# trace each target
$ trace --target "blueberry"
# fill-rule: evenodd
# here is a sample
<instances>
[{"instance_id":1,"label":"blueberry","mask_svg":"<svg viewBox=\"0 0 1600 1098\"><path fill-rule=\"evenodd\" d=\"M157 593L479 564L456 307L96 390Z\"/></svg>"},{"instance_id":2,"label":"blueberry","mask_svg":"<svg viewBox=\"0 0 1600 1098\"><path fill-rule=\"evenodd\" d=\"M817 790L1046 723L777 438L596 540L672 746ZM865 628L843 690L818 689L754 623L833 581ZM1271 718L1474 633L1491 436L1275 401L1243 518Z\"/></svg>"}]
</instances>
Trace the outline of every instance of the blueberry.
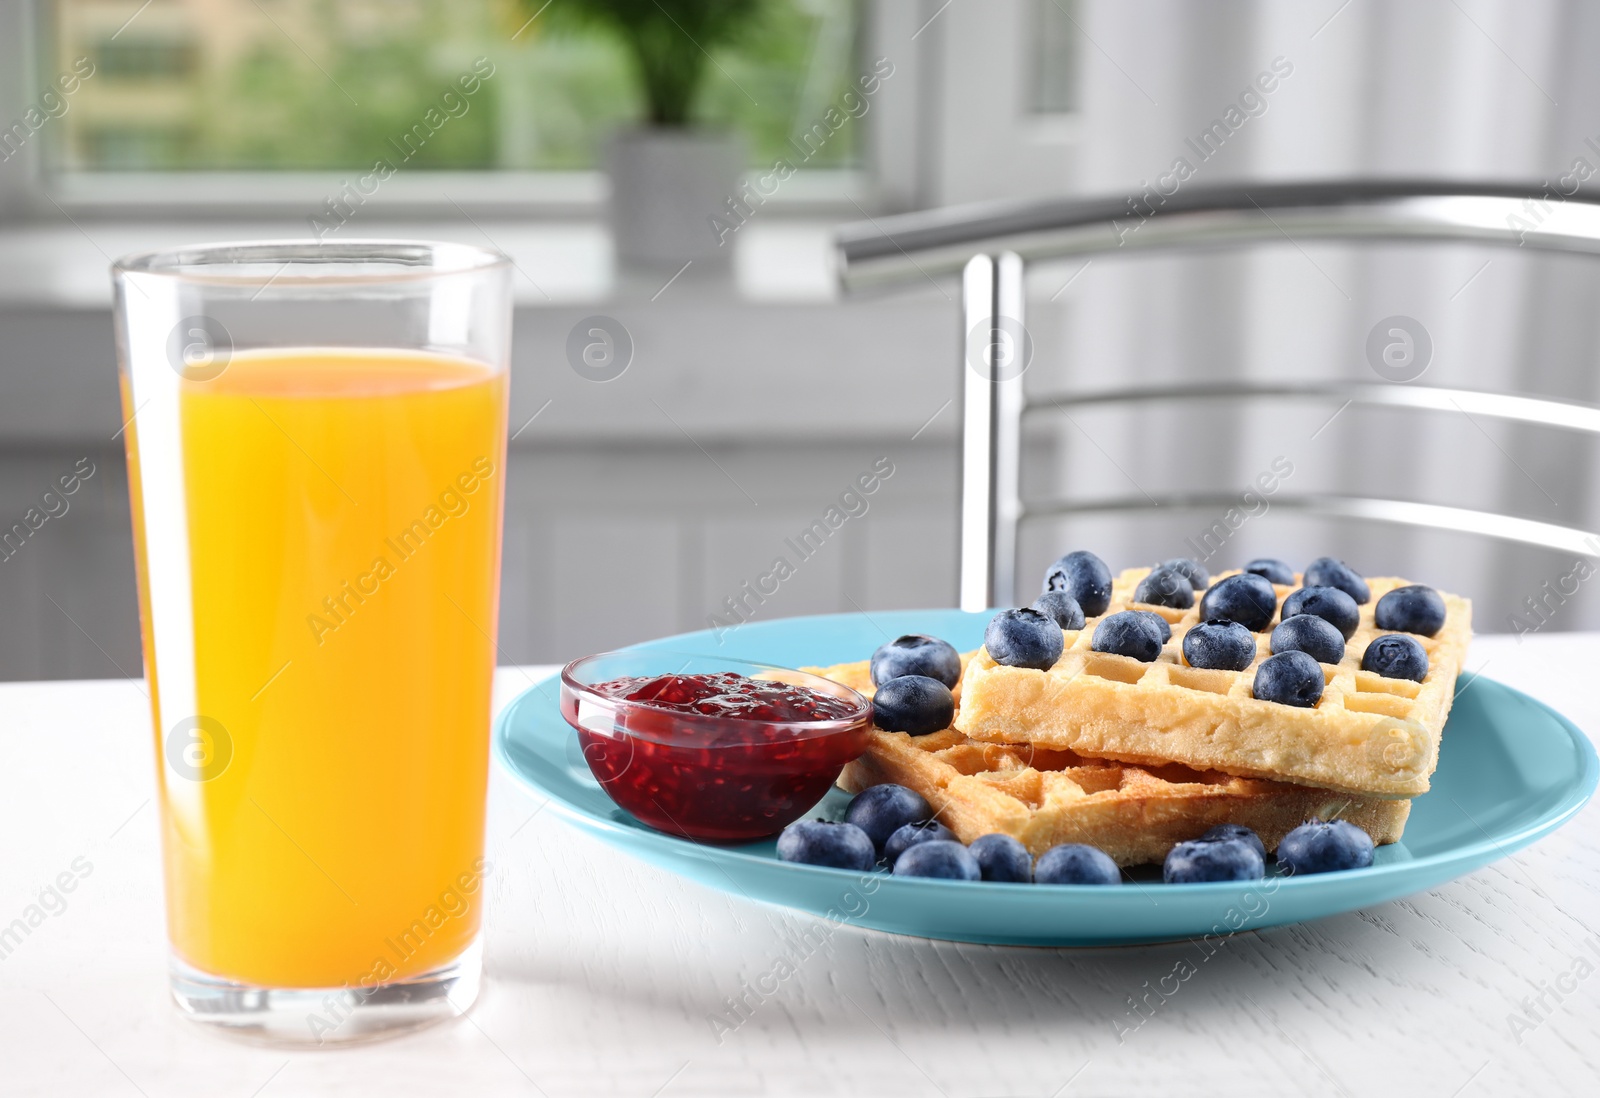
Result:
<instances>
[{"instance_id":1,"label":"blueberry","mask_svg":"<svg viewBox=\"0 0 1600 1098\"><path fill-rule=\"evenodd\" d=\"M1296 582L1293 570L1286 562L1275 558L1255 558L1245 565L1243 572L1261 575L1276 585L1292 586Z\"/></svg>"},{"instance_id":2,"label":"blueberry","mask_svg":"<svg viewBox=\"0 0 1600 1098\"><path fill-rule=\"evenodd\" d=\"M1412 637L1401 634L1386 634L1375 639L1368 646L1362 657L1361 668L1387 678L1408 679L1419 682L1423 681L1429 671L1429 659L1423 647Z\"/></svg>"},{"instance_id":3,"label":"blueberry","mask_svg":"<svg viewBox=\"0 0 1600 1098\"><path fill-rule=\"evenodd\" d=\"M1194 589L1188 578L1178 570L1162 565L1151 570L1137 585L1133 598L1133 602L1186 610L1194 605Z\"/></svg>"},{"instance_id":4,"label":"blueberry","mask_svg":"<svg viewBox=\"0 0 1600 1098\"><path fill-rule=\"evenodd\" d=\"M1348 594L1359 604L1364 604L1371 599L1370 589L1363 578L1343 562L1331 557L1321 557L1308 564L1303 575L1304 586L1330 586L1338 588Z\"/></svg>"},{"instance_id":5,"label":"blueberry","mask_svg":"<svg viewBox=\"0 0 1600 1098\"><path fill-rule=\"evenodd\" d=\"M872 868L877 857L873 842L861 828L851 823L841 823L819 820L803 820L792 823L783 829L777 842L777 854L784 861L864 871Z\"/></svg>"},{"instance_id":6,"label":"blueberry","mask_svg":"<svg viewBox=\"0 0 1600 1098\"><path fill-rule=\"evenodd\" d=\"M1146 610L1133 610L1127 612L1139 615L1154 627L1163 645L1170 639L1172 634L1170 623L1157 612Z\"/></svg>"},{"instance_id":7,"label":"blueberry","mask_svg":"<svg viewBox=\"0 0 1600 1098\"><path fill-rule=\"evenodd\" d=\"M845 814L845 820L864 831L877 850L881 851L892 833L905 824L925 822L933 817L933 810L924 798L909 788L891 782L866 788L852 800Z\"/></svg>"},{"instance_id":8,"label":"blueberry","mask_svg":"<svg viewBox=\"0 0 1600 1098\"><path fill-rule=\"evenodd\" d=\"M1063 590L1072 595L1087 616L1094 617L1104 613L1110 602L1112 578L1108 567L1098 556L1083 549L1063 555L1046 574L1043 592Z\"/></svg>"},{"instance_id":9,"label":"blueberry","mask_svg":"<svg viewBox=\"0 0 1600 1098\"><path fill-rule=\"evenodd\" d=\"M1124 611L1108 616L1101 621L1093 634L1091 646L1094 651L1122 655L1144 662L1152 662L1159 656L1162 646L1160 634L1144 615L1137 612Z\"/></svg>"},{"instance_id":10,"label":"blueberry","mask_svg":"<svg viewBox=\"0 0 1600 1098\"><path fill-rule=\"evenodd\" d=\"M1086 616L1076 600L1068 593L1064 591L1044 593L1032 604L1031 608L1054 620L1064 630L1080 630L1085 626Z\"/></svg>"},{"instance_id":11,"label":"blueberry","mask_svg":"<svg viewBox=\"0 0 1600 1098\"><path fill-rule=\"evenodd\" d=\"M1059 659L1064 647L1062 628L1054 619L1037 610L1025 608L1002 611L993 618L985 630L985 647L994 662L1007 666L1047 670Z\"/></svg>"},{"instance_id":12,"label":"blueberry","mask_svg":"<svg viewBox=\"0 0 1600 1098\"><path fill-rule=\"evenodd\" d=\"M1264 859L1254 846L1241 839L1203 840L1180 842L1167 854L1163 867L1163 880L1168 883L1194 883L1262 879L1265 873Z\"/></svg>"},{"instance_id":13,"label":"blueberry","mask_svg":"<svg viewBox=\"0 0 1600 1098\"><path fill-rule=\"evenodd\" d=\"M1320 665L1314 657L1302 651L1286 651L1269 657L1258 667L1253 686L1253 695L1256 699L1305 708L1315 707L1323 693L1325 682Z\"/></svg>"},{"instance_id":14,"label":"blueberry","mask_svg":"<svg viewBox=\"0 0 1600 1098\"><path fill-rule=\"evenodd\" d=\"M1375 623L1380 629L1434 636L1445 623L1446 609L1443 599L1435 589L1422 585L1410 585L1393 589L1379 599L1375 608Z\"/></svg>"},{"instance_id":15,"label":"blueberry","mask_svg":"<svg viewBox=\"0 0 1600 1098\"><path fill-rule=\"evenodd\" d=\"M879 647L874 653L870 662L871 679L878 687L891 679L906 675L919 675L936 679L952 689L959 682L962 670L960 656L955 647L940 639L926 635L904 635Z\"/></svg>"},{"instance_id":16,"label":"blueberry","mask_svg":"<svg viewBox=\"0 0 1600 1098\"><path fill-rule=\"evenodd\" d=\"M1190 667L1236 671L1242 671L1249 667L1257 655L1255 636L1250 630L1237 622L1226 619L1212 619L1196 624L1183 637L1182 648L1184 658Z\"/></svg>"},{"instance_id":17,"label":"blueberry","mask_svg":"<svg viewBox=\"0 0 1600 1098\"><path fill-rule=\"evenodd\" d=\"M1359 626L1360 616L1359 606L1351 595L1335 586L1305 586L1285 597L1282 609L1282 617L1286 619L1298 615L1311 615L1322 618L1337 628L1345 640L1349 640Z\"/></svg>"},{"instance_id":18,"label":"blueberry","mask_svg":"<svg viewBox=\"0 0 1600 1098\"><path fill-rule=\"evenodd\" d=\"M1336 627L1322 618L1311 614L1299 614L1285 618L1273 631L1270 638L1270 646L1273 653L1296 651L1308 654L1319 663L1336 664L1343 658L1345 647L1344 638Z\"/></svg>"},{"instance_id":19,"label":"blueberry","mask_svg":"<svg viewBox=\"0 0 1600 1098\"><path fill-rule=\"evenodd\" d=\"M889 836L884 845L883 854L884 860L892 867L905 851L916 845L936 841L955 841L955 834L936 820L930 820L906 824L897 829Z\"/></svg>"},{"instance_id":20,"label":"blueberry","mask_svg":"<svg viewBox=\"0 0 1600 1098\"><path fill-rule=\"evenodd\" d=\"M969 850L957 841L940 840L924 842L907 851L893 864L893 874L903 876L974 881L981 880L981 866Z\"/></svg>"},{"instance_id":21,"label":"blueberry","mask_svg":"<svg viewBox=\"0 0 1600 1098\"><path fill-rule=\"evenodd\" d=\"M939 680L919 675L905 675L890 680L877 688L873 698L874 724L887 731L903 731L915 736L944 730L952 724L955 708L953 696L949 687Z\"/></svg>"},{"instance_id":22,"label":"blueberry","mask_svg":"<svg viewBox=\"0 0 1600 1098\"><path fill-rule=\"evenodd\" d=\"M1211 827L1197 841L1206 842L1240 841L1252 846L1264 861L1266 854L1265 847L1258 835L1251 828L1235 823L1224 823Z\"/></svg>"},{"instance_id":23,"label":"blueberry","mask_svg":"<svg viewBox=\"0 0 1600 1098\"><path fill-rule=\"evenodd\" d=\"M1038 860L1034 873L1036 883L1049 884L1117 885L1121 883L1121 873L1117 865L1107 854L1095 847L1083 844L1062 844L1047 850Z\"/></svg>"},{"instance_id":24,"label":"blueberry","mask_svg":"<svg viewBox=\"0 0 1600 1098\"><path fill-rule=\"evenodd\" d=\"M980 837L972 842L968 848L980 867L982 879L986 881L1020 883L1029 883L1032 879L1032 857L1024 845L1012 836L999 833L992 833Z\"/></svg>"},{"instance_id":25,"label":"blueberry","mask_svg":"<svg viewBox=\"0 0 1600 1098\"><path fill-rule=\"evenodd\" d=\"M1189 581L1194 591L1198 593L1206 589L1210 584L1210 578L1208 570L1200 562L1187 558L1174 558L1164 562L1161 566L1181 572Z\"/></svg>"},{"instance_id":26,"label":"blueberry","mask_svg":"<svg viewBox=\"0 0 1600 1098\"><path fill-rule=\"evenodd\" d=\"M1374 859L1374 841L1364 830L1345 820L1324 821L1313 819L1291 831L1279 844L1277 852L1278 865L1287 874L1296 875L1364 868L1371 865Z\"/></svg>"},{"instance_id":27,"label":"blueberry","mask_svg":"<svg viewBox=\"0 0 1600 1098\"><path fill-rule=\"evenodd\" d=\"M1223 618L1235 621L1256 632L1263 631L1270 623L1277 608L1277 596L1272 584L1264 577L1251 573L1240 573L1221 580L1207 591L1201 602L1200 617L1204 620Z\"/></svg>"}]
</instances>

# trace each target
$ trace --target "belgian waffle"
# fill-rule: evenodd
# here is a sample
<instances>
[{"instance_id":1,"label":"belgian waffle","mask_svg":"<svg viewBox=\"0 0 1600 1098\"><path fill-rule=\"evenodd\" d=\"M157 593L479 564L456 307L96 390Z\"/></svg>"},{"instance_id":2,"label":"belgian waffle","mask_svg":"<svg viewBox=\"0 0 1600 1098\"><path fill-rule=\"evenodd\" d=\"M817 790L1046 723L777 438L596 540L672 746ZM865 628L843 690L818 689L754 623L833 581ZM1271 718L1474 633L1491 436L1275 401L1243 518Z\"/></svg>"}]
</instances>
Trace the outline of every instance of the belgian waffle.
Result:
<instances>
[{"instance_id":1,"label":"belgian waffle","mask_svg":"<svg viewBox=\"0 0 1600 1098\"><path fill-rule=\"evenodd\" d=\"M1257 635L1257 659L1243 672L1204 670L1184 666L1180 653L1184 633L1199 620L1199 604L1185 611L1133 603L1133 591L1149 569L1129 569L1115 579L1108 614L1131 608L1154 610L1172 625L1172 636L1154 663L1090 650L1091 637L1100 618L1090 618L1082 630L1066 632L1064 654L1049 671L999 666L982 650L965 667L957 727L972 739L1072 751L1083 756L1144 765L1177 763L1197 769L1317 787L1362 796L1408 798L1426 792L1437 761L1440 738L1470 639L1470 602L1441 592L1448 612L1443 627L1434 638L1416 637L1428 654L1430 669L1423 682L1386 678L1359 669L1366 646L1381 633L1372 620L1377 598L1409 581L1393 578L1368 578L1372 599L1361 607L1360 624L1338 665L1322 665L1327 688L1315 708L1298 708L1252 698L1255 670L1270 653L1267 631ZM1296 586L1275 586L1279 604Z\"/></svg>"},{"instance_id":2,"label":"belgian waffle","mask_svg":"<svg viewBox=\"0 0 1600 1098\"><path fill-rule=\"evenodd\" d=\"M1365 829L1378 844L1399 840L1410 808L1409 801L1351 796L1174 765L1143 767L1086 759L1068 751L1018 744L979 743L952 729L923 736L873 730L865 755L846 767L839 784L852 793L888 781L916 790L934 806L939 819L965 843L996 831L1017 837L1035 856L1062 842L1085 843L1101 848L1121 866L1160 862L1175 843L1195 838L1216 824L1231 821L1254 829L1270 852L1291 829L1312 817L1345 819ZM873 688L864 662L814 670L870 695Z\"/></svg>"}]
</instances>

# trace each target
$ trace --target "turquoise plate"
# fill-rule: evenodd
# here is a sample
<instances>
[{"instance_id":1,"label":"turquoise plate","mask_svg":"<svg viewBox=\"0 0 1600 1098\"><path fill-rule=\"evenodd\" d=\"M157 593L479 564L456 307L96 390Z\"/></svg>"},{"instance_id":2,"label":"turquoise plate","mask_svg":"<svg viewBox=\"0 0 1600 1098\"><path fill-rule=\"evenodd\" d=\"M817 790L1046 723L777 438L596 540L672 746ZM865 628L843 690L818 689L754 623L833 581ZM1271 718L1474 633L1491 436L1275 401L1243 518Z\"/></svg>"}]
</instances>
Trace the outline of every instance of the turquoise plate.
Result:
<instances>
[{"instance_id":1,"label":"turquoise plate","mask_svg":"<svg viewBox=\"0 0 1600 1098\"><path fill-rule=\"evenodd\" d=\"M733 847L701 845L653 831L613 804L595 782L558 710L558 682L553 676L523 692L498 718L493 739L500 764L578 827L649 863L725 892L891 933L970 942L1039 945L1108 945L1219 935L1332 915L1423 891L1510 854L1554 830L1576 814L1595 791L1600 767L1590 740L1565 718L1519 692L1479 676L1459 688L1430 791L1415 801L1402 842L1379 848L1374 866L1356 871L1251 882L1167 885L1143 870L1119 887L1015 885L904 878L784 863L777 859L773 840ZM726 656L787 666L822 665L861 659L889 637L914 631L945 637L963 651L978 647L990 614L929 610L793 618L693 633L638 645L637 649ZM849 796L833 789L812 814L840 819Z\"/></svg>"}]
</instances>

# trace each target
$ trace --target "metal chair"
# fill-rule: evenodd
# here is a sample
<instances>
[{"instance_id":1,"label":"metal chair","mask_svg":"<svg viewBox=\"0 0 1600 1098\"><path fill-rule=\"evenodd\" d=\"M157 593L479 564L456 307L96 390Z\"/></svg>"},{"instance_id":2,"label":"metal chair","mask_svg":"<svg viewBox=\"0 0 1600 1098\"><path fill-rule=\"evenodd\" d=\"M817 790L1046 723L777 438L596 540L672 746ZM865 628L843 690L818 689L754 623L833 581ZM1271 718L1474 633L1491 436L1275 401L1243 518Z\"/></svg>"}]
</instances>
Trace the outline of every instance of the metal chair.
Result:
<instances>
[{"instance_id":1,"label":"metal chair","mask_svg":"<svg viewBox=\"0 0 1600 1098\"><path fill-rule=\"evenodd\" d=\"M1236 497L1223 494L1184 494L1075 503L1060 499L1022 500L1019 487L1022 418L1041 408L1201 399L1286 398L1418 409L1462 409L1473 414L1600 436L1600 407L1571 401L1388 382L1218 383L1027 395L1012 365L1022 353L1025 262L1132 250L1216 248L1284 240L1468 241L1600 257L1600 200L1564 196L1540 187L1397 181L1346 181L1183 190L1169 197L995 203L891 216L841 227L836 236L837 267L844 291L901 285L960 270L963 280L963 347L963 423L958 604L967 611L1016 604L1016 534L1021 521L1046 516L1150 510L1227 508ZM1344 494L1275 495L1273 505L1315 514L1464 532L1589 556L1600 555L1600 535L1534 519L1429 503Z\"/></svg>"}]
</instances>

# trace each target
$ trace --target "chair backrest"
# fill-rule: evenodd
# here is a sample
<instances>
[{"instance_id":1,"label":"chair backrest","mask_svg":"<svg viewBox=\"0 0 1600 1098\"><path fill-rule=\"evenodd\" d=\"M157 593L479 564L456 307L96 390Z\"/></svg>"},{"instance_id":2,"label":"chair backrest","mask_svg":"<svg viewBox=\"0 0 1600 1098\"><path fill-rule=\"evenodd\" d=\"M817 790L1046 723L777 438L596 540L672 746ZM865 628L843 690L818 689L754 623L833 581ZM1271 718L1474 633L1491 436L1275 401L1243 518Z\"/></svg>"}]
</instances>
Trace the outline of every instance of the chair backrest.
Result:
<instances>
[{"instance_id":1,"label":"chair backrest","mask_svg":"<svg viewBox=\"0 0 1600 1098\"><path fill-rule=\"evenodd\" d=\"M1172 195L993 203L891 216L845 226L836 234L837 269L846 292L905 284L960 271L963 279L963 407L958 604L968 611L1015 604L1018 524L1039 516L1173 509L1226 508L1238 498L1228 494L1145 495L1083 503L1054 499L1024 502L1020 493L1021 420L1032 410L1102 404L1272 398L1419 409L1458 409L1477 415L1600 436L1600 407L1571 401L1410 384L1325 381L1257 383L1234 381L1083 392L1025 393L1020 372L1026 358L1024 274L1027 261L1153 249L1193 250L1288 240L1463 241L1600 257L1600 200L1560 194L1549 187L1400 181L1346 181L1185 189ZM1315 514L1464 532L1591 556L1600 555L1600 536L1585 530L1522 517L1433 503L1330 493L1275 495L1273 505Z\"/></svg>"}]
</instances>

